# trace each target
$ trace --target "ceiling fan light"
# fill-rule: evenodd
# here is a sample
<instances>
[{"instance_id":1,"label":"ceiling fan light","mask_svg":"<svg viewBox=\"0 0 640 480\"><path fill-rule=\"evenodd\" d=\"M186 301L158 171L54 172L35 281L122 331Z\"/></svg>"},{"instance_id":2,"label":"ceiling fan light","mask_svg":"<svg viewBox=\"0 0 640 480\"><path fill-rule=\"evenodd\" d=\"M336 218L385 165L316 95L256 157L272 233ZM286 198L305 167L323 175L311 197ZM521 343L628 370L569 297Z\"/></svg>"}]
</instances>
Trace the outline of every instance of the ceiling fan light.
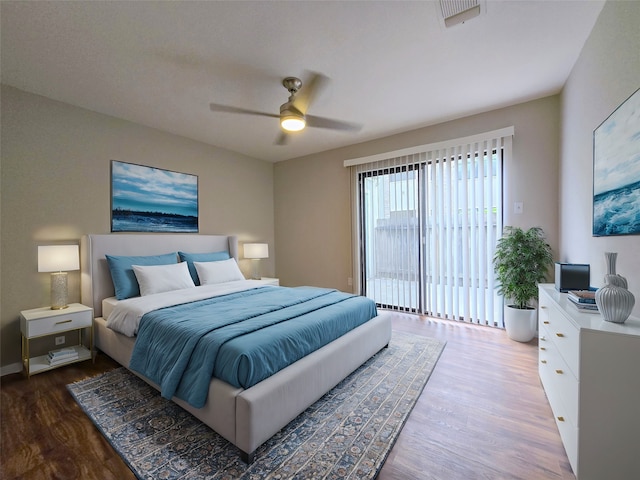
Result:
<instances>
[{"instance_id":1,"label":"ceiling fan light","mask_svg":"<svg viewBox=\"0 0 640 480\"><path fill-rule=\"evenodd\" d=\"M306 122L303 116L293 115L286 115L281 117L281 126L284 130L291 131L299 131L305 128Z\"/></svg>"}]
</instances>

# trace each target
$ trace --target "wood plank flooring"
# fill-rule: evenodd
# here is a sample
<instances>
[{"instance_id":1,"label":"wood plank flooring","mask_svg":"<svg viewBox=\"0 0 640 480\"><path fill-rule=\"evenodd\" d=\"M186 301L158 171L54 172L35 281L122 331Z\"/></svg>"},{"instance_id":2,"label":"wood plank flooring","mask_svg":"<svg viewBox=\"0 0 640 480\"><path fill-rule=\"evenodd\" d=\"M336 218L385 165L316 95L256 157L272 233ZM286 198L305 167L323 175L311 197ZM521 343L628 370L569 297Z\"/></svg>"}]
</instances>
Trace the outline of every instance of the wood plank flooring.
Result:
<instances>
[{"instance_id":1,"label":"wood plank flooring","mask_svg":"<svg viewBox=\"0 0 640 480\"><path fill-rule=\"evenodd\" d=\"M534 343L524 344L510 341L502 330L403 314L394 314L393 328L446 341L447 345L428 383L379 475L379 480L432 479L444 480L499 479L574 479L549 407L537 375L537 348ZM117 367L117 363L100 353L95 363L83 362L34 376L28 380L18 373L1 378L1 452L0 479L135 479L134 475L80 409L67 391L65 385Z\"/></svg>"},{"instance_id":2,"label":"wood plank flooring","mask_svg":"<svg viewBox=\"0 0 640 480\"><path fill-rule=\"evenodd\" d=\"M504 330L418 316L395 314L393 328L447 341L445 349L428 383L379 475L379 480L413 479L455 480L460 479L575 479L537 373L537 340L524 344L509 340Z\"/></svg>"}]
</instances>

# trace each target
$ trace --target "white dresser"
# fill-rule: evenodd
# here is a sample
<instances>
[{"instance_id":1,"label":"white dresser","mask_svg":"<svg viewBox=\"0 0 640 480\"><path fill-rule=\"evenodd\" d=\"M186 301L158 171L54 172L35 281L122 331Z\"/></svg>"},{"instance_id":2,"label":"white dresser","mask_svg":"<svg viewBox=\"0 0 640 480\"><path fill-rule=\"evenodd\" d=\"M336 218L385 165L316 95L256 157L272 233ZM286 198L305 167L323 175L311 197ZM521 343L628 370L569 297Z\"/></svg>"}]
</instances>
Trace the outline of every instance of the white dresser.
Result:
<instances>
[{"instance_id":1,"label":"white dresser","mask_svg":"<svg viewBox=\"0 0 640 480\"><path fill-rule=\"evenodd\" d=\"M631 317L622 325L604 321L599 314L579 312L566 295L557 291L553 284L540 284L539 291L539 374L554 415L568 457L574 472L579 480L621 480L640 479L640 320Z\"/></svg>"}]
</instances>

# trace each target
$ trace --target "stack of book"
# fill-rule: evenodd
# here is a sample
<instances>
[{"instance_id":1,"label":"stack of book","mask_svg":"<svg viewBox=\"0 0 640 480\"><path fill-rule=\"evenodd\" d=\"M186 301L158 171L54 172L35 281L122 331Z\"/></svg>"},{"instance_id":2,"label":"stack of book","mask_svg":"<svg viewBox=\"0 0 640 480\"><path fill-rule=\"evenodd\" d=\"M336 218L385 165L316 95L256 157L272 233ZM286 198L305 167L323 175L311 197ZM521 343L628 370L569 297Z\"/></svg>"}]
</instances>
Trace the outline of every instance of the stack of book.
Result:
<instances>
[{"instance_id":1,"label":"stack of book","mask_svg":"<svg viewBox=\"0 0 640 480\"><path fill-rule=\"evenodd\" d=\"M62 348L62 349L50 351L48 357L49 365L53 366L68 362L73 360L78 359L78 352L73 348Z\"/></svg>"},{"instance_id":2,"label":"stack of book","mask_svg":"<svg viewBox=\"0 0 640 480\"><path fill-rule=\"evenodd\" d=\"M595 301L595 290L574 290L567 293L569 300L580 310L584 312L598 312L598 308Z\"/></svg>"}]
</instances>

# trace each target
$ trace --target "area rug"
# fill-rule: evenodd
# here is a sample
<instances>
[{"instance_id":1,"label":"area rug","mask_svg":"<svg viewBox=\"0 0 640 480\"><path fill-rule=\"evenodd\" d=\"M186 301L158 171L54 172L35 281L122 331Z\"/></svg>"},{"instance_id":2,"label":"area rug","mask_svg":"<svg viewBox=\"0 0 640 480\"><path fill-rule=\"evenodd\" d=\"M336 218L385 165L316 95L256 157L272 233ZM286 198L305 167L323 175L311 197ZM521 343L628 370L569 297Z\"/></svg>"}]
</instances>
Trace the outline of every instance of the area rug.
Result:
<instances>
[{"instance_id":1,"label":"area rug","mask_svg":"<svg viewBox=\"0 0 640 480\"><path fill-rule=\"evenodd\" d=\"M139 479L372 479L376 477L432 372L445 344L433 339L394 331L389 347L378 353L258 449L253 463L248 465L240 459L238 449L174 403L163 399L156 390L122 367L67 386L74 398Z\"/></svg>"}]
</instances>

